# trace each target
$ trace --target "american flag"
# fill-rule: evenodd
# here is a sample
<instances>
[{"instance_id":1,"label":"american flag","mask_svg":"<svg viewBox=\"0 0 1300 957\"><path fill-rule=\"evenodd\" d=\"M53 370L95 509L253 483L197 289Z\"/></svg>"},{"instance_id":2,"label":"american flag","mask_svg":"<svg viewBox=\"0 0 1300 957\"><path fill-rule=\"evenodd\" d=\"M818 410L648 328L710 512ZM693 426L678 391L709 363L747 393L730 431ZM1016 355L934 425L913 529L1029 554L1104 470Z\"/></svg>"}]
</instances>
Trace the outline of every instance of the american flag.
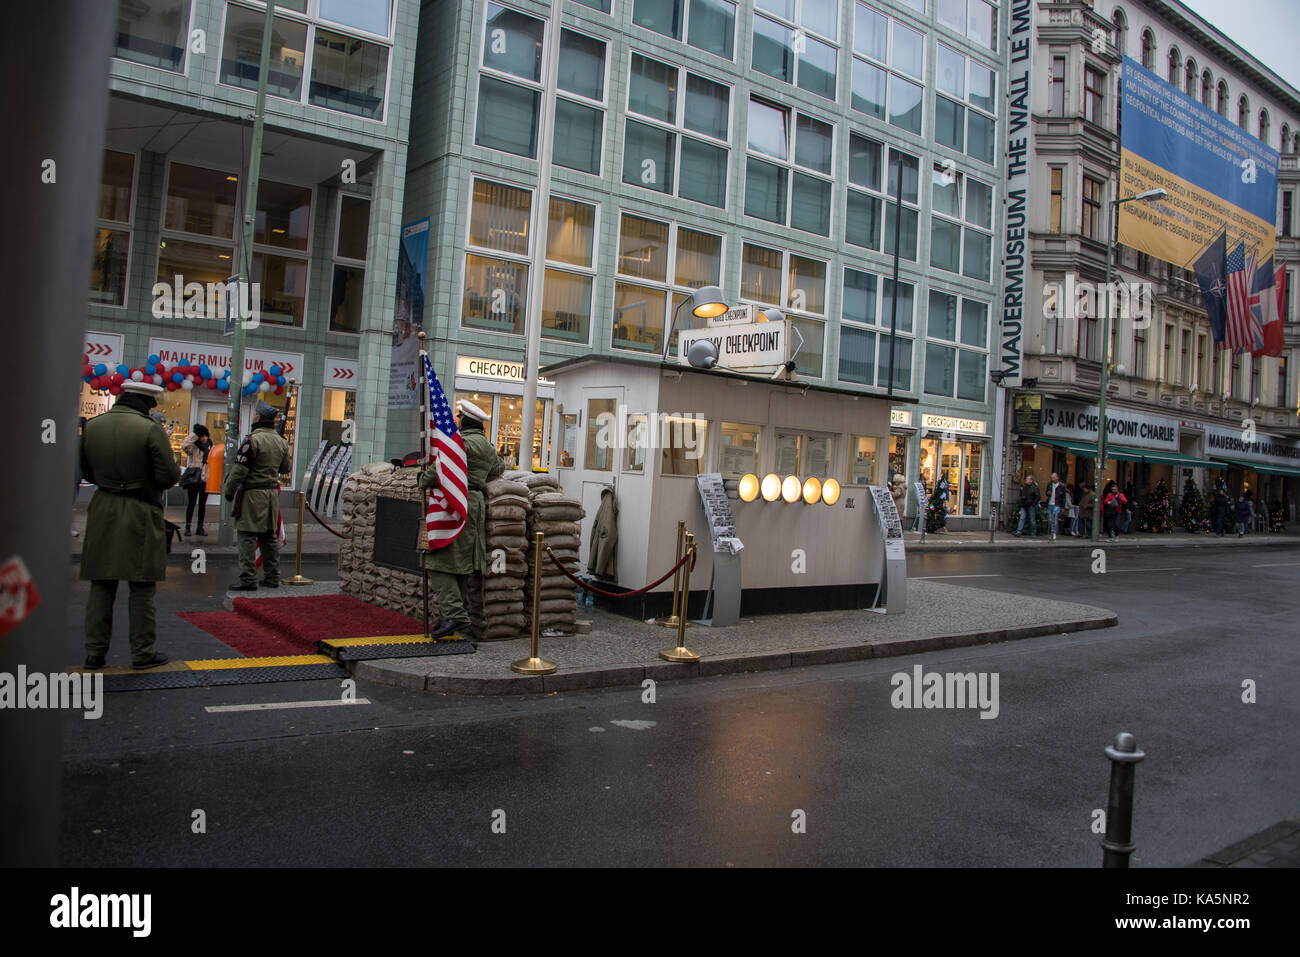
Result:
<instances>
[{"instance_id":1,"label":"american flag","mask_svg":"<svg viewBox=\"0 0 1300 957\"><path fill-rule=\"evenodd\" d=\"M1242 241L1226 257L1227 291L1226 347L1233 351L1252 350L1256 344L1252 329L1255 322L1248 305L1249 289L1255 273L1256 252L1252 250L1247 258L1245 251L1245 245Z\"/></svg>"},{"instance_id":2,"label":"american flag","mask_svg":"<svg viewBox=\"0 0 1300 957\"><path fill-rule=\"evenodd\" d=\"M439 486L429 495L426 521L428 549L432 550L444 547L456 539L465 528L468 512L467 485L467 459L464 441L456 426L450 406L427 355L422 355L428 392L428 420L429 444Z\"/></svg>"}]
</instances>

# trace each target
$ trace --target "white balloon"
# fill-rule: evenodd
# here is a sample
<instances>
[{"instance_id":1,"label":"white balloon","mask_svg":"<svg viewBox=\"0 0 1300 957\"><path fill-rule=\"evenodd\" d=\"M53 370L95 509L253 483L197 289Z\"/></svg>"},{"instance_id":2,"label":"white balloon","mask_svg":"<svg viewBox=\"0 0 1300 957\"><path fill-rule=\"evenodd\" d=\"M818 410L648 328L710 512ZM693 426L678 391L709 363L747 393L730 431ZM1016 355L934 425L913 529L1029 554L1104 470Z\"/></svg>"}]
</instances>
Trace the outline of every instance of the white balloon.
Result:
<instances>
[{"instance_id":1,"label":"white balloon","mask_svg":"<svg viewBox=\"0 0 1300 957\"><path fill-rule=\"evenodd\" d=\"M131 373L131 377L132 381L139 382L143 380L143 373L137 369Z\"/></svg>"},{"instance_id":2,"label":"white balloon","mask_svg":"<svg viewBox=\"0 0 1300 957\"><path fill-rule=\"evenodd\" d=\"M246 370L243 374L242 380L242 384L246 386L252 382L253 372Z\"/></svg>"},{"instance_id":3,"label":"white balloon","mask_svg":"<svg viewBox=\"0 0 1300 957\"><path fill-rule=\"evenodd\" d=\"M155 385L162 385L163 381L163 377L159 374L155 373L152 378Z\"/></svg>"},{"instance_id":4,"label":"white balloon","mask_svg":"<svg viewBox=\"0 0 1300 957\"><path fill-rule=\"evenodd\" d=\"M271 387L269 382L264 381L258 384L258 392L265 392L270 391Z\"/></svg>"},{"instance_id":5,"label":"white balloon","mask_svg":"<svg viewBox=\"0 0 1300 957\"><path fill-rule=\"evenodd\" d=\"M181 384L181 389L187 391L192 391L194 385L192 380L186 378Z\"/></svg>"}]
</instances>

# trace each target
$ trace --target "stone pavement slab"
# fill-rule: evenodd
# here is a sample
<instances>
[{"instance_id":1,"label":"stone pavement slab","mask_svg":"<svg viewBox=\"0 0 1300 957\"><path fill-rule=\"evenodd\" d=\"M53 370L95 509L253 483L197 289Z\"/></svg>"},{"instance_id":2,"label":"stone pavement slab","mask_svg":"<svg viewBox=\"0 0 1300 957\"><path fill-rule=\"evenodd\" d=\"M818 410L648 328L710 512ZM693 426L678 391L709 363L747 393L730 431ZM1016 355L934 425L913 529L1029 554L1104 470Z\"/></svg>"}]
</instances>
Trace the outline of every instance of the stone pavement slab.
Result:
<instances>
[{"instance_id":1,"label":"stone pavement slab","mask_svg":"<svg viewBox=\"0 0 1300 957\"><path fill-rule=\"evenodd\" d=\"M1300 817L1280 822L1254 835L1207 856L1192 866L1197 867L1269 868L1280 867L1300 867Z\"/></svg>"}]
</instances>

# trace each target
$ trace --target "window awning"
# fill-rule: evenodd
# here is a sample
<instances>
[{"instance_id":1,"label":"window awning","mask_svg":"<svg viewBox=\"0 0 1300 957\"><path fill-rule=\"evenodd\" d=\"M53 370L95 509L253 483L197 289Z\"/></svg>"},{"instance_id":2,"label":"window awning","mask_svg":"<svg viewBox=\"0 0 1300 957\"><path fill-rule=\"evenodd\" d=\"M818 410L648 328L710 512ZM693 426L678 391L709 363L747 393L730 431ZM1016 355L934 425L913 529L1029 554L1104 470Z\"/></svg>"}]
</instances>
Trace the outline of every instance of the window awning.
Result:
<instances>
[{"instance_id":1,"label":"window awning","mask_svg":"<svg viewBox=\"0 0 1300 957\"><path fill-rule=\"evenodd\" d=\"M1257 463L1233 459L1221 458L1217 460L1222 463L1217 467L1224 468L1233 467L1248 470L1252 470L1261 474L1279 475L1294 478L1300 478L1300 468Z\"/></svg>"},{"instance_id":2,"label":"window awning","mask_svg":"<svg viewBox=\"0 0 1300 957\"><path fill-rule=\"evenodd\" d=\"M1145 462L1155 464L1164 464L1179 465L1187 467L1222 469L1227 468L1224 464L1214 461L1180 453L1164 451L1144 451L1142 455Z\"/></svg>"},{"instance_id":3,"label":"window awning","mask_svg":"<svg viewBox=\"0 0 1300 957\"><path fill-rule=\"evenodd\" d=\"M1113 445L1107 445L1107 459L1156 464L1167 464L1191 467L1222 469L1227 466L1217 462L1175 452L1149 450ZM1066 440L1034 436L1025 436L1029 439L1063 449L1077 456L1096 458L1097 454L1096 443L1074 440Z\"/></svg>"}]
</instances>

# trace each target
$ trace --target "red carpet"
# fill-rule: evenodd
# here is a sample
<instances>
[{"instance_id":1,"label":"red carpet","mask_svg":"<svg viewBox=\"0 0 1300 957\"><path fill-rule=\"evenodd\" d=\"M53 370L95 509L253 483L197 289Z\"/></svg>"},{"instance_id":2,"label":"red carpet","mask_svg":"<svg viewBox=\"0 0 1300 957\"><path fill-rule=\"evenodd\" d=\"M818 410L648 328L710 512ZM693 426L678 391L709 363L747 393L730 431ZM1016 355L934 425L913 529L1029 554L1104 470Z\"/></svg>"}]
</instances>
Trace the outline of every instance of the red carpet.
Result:
<instances>
[{"instance_id":1,"label":"red carpet","mask_svg":"<svg viewBox=\"0 0 1300 957\"><path fill-rule=\"evenodd\" d=\"M178 613L180 617L207 632L237 651L249 657L300 654L314 651L316 642L324 639L421 634L425 628L421 621L341 595L255 599L236 598L233 603L234 611Z\"/></svg>"},{"instance_id":2,"label":"red carpet","mask_svg":"<svg viewBox=\"0 0 1300 957\"><path fill-rule=\"evenodd\" d=\"M195 612L177 613L181 618L215 637L245 657L296 655L302 653L302 649L254 621L231 612Z\"/></svg>"}]
</instances>

